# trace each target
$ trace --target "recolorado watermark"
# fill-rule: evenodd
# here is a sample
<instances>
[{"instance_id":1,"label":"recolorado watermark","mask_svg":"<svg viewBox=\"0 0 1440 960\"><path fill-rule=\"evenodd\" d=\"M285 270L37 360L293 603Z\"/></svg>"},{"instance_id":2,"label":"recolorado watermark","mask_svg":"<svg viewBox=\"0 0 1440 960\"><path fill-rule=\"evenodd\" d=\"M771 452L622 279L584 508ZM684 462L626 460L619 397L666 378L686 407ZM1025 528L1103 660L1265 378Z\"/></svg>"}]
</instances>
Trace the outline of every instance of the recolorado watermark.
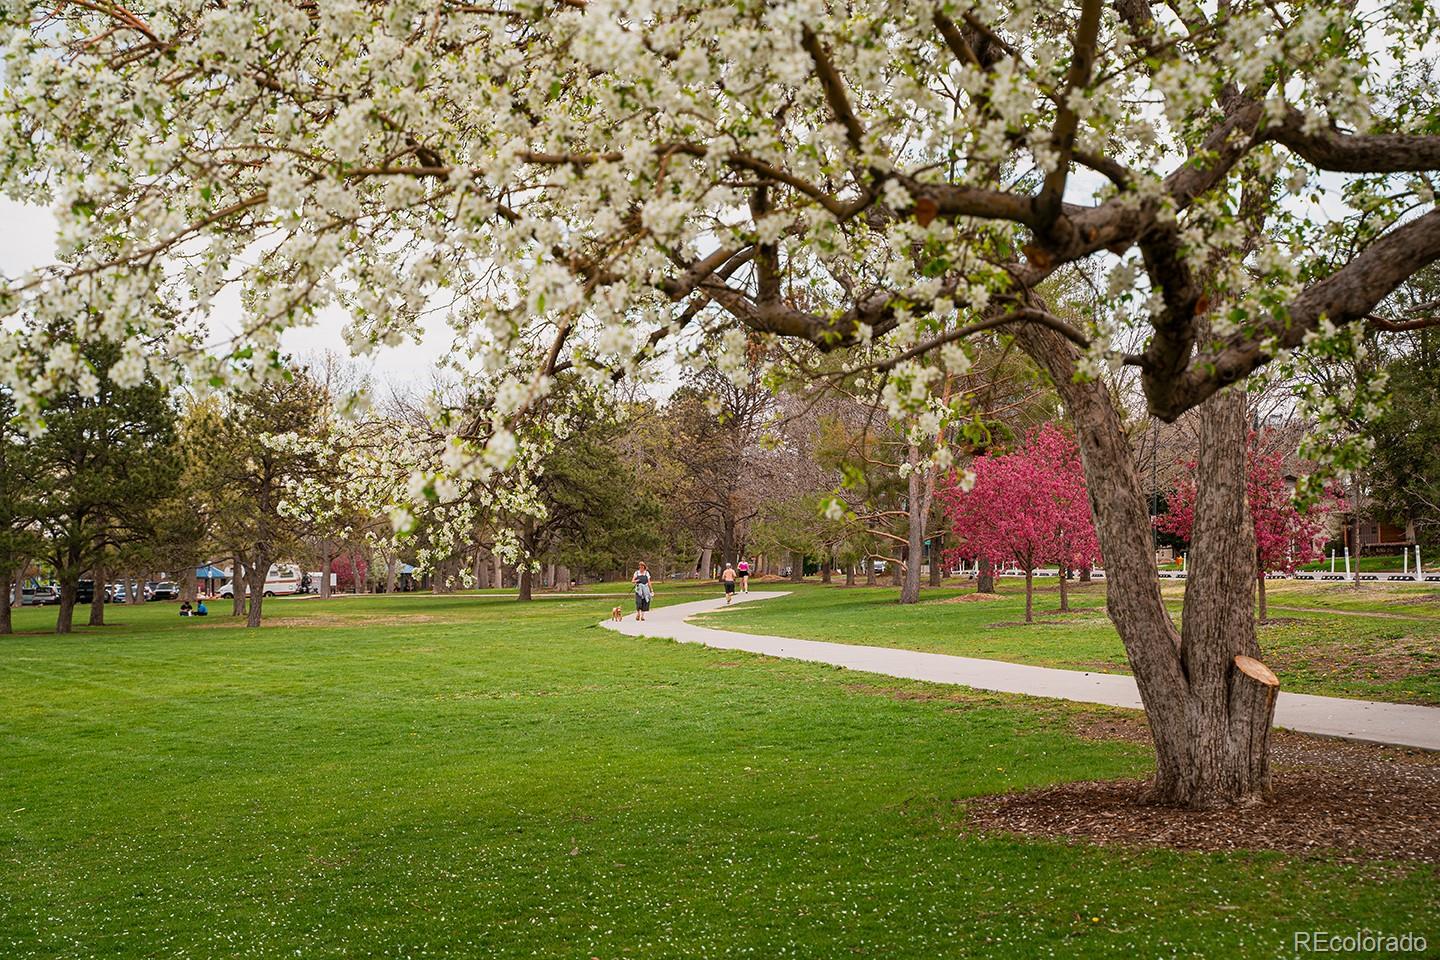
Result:
<instances>
[{"instance_id":1,"label":"recolorado watermark","mask_svg":"<svg viewBox=\"0 0 1440 960\"><path fill-rule=\"evenodd\" d=\"M1363 929L1349 932L1338 932L1315 930L1296 931L1293 935L1294 950L1297 954L1310 953L1343 954L1371 954L1379 956L1424 953L1428 945L1424 935L1407 932L1395 934Z\"/></svg>"}]
</instances>

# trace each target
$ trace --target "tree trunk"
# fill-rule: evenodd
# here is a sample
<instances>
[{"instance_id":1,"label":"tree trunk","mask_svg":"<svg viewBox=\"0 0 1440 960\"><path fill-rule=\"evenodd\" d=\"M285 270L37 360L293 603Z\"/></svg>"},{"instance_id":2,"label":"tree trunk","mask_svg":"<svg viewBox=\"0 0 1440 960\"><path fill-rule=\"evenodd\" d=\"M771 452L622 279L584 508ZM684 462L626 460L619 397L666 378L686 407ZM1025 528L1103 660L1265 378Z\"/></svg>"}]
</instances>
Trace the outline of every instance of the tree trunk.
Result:
<instances>
[{"instance_id":1,"label":"tree trunk","mask_svg":"<svg viewBox=\"0 0 1440 960\"><path fill-rule=\"evenodd\" d=\"M570 592L571 572L567 565L557 564L555 571L556 582L555 589L561 592Z\"/></svg>"},{"instance_id":2,"label":"tree trunk","mask_svg":"<svg viewBox=\"0 0 1440 960\"><path fill-rule=\"evenodd\" d=\"M518 594L517 599L521 601L531 601L533 598L533 574L528 564L524 564L518 570Z\"/></svg>"},{"instance_id":3,"label":"tree trunk","mask_svg":"<svg viewBox=\"0 0 1440 960\"><path fill-rule=\"evenodd\" d=\"M250 594L247 618L247 628L258 628L261 624L265 585L272 559L263 550L257 551L255 563L249 572L247 579Z\"/></svg>"},{"instance_id":4,"label":"tree trunk","mask_svg":"<svg viewBox=\"0 0 1440 960\"><path fill-rule=\"evenodd\" d=\"M1254 533L1246 496L1246 402L1244 392L1234 388L1202 404L1196 506L1182 623L1181 667L1188 680L1188 751L1186 777L1172 787L1176 801L1199 807L1217 807L1258 799L1268 792L1268 744L1273 698L1237 697L1245 685L1237 683L1236 656L1260 659L1254 620L1252 563L1235 563L1235 557L1256 557Z\"/></svg>"},{"instance_id":5,"label":"tree trunk","mask_svg":"<svg viewBox=\"0 0 1440 960\"><path fill-rule=\"evenodd\" d=\"M1092 566L1087 564L1080 568L1079 578L1079 582L1084 583L1088 583L1092 582Z\"/></svg>"},{"instance_id":6,"label":"tree trunk","mask_svg":"<svg viewBox=\"0 0 1440 960\"><path fill-rule=\"evenodd\" d=\"M1033 566L1027 563L1025 573L1025 624L1033 624Z\"/></svg>"},{"instance_id":7,"label":"tree trunk","mask_svg":"<svg viewBox=\"0 0 1440 960\"><path fill-rule=\"evenodd\" d=\"M697 567L697 572L700 579L710 579L713 556L713 546L707 546L702 549Z\"/></svg>"},{"instance_id":8,"label":"tree trunk","mask_svg":"<svg viewBox=\"0 0 1440 960\"><path fill-rule=\"evenodd\" d=\"M853 587L855 584L855 565L852 563L847 563L845 571L845 587Z\"/></svg>"},{"instance_id":9,"label":"tree trunk","mask_svg":"<svg viewBox=\"0 0 1440 960\"><path fill-rule=\"evenodd\" d=\"M147 578L142 575L137 575L134 580L134 586L133 590L127 583L127 604L144 604L144 595Z\"/></svg>"},{"instance_id":10,"label":"tree trunk","mask_svg":"<svg viewBox=\"0 0 1440 960\"><path fill-rule=\"evenodd\" d=\"M942 559L942 550L943 534L937 533L931 537L929 551L929 561L930 565L929 582L930 587L940 587L942 583L944 573Z\"/></svg>"},{"instance_id":11,"label":"tree trunk","mask_svg":"<svg viewBox=\"0 0 1440 960\"><path fill-rule=\"evenodd\" d=\"M822 563L821 570L822 584L828 584L832 583L832 562L827 558Z\"/></svg>"},{"instance_id":12,"label":"tree trunk","mask_svg":"<svg viewBox=\"0 0 1440 960\"><path fill-rule=\"evenodd\" d=\"M12 610L14 605L19 605L22 600L22 589L18 578L11 578L7 584L7 594L0 603L0 635L8 635L13 633L13 627ZM13 600L9 591L13 590Z\"/></svg>"},{"instance_id":13,"label":"tree trunk","mask_svg":"<svg viewBox=\"0 0 1440 960\"><path fill-rule=\"evenodd\" d=\"M988 558L982 558L977 561L977 593L995 594L994 569L994 563Z\"/></svg>"},{"instance_id":14,"label":"tree trunk","mask_svg":"<svg viewBox=\"0 0 1440 960\"><path fill-rule=\"evenodd\" d=\"M1060 612L1070 612L1067 584L1069 569L1062 564L1059 568L1059 595L1060 599L1059 608Z\"/></svg>"},{"instance_id":15,"label":"tree trunk","mask_svg":"<svg viewBox=\"0 0 1440 960\"><path fill-rule=\"evenodd\" d=\"M70 634L73 630L73 615L76 598L78 577L74 576L60 577L60 592L55 633L60 634Z\"/></svg>"},{"instance_id":16,"label":"tree trunk","mask_svg":"<svg viewBox=\"0 0 1440 960\"><path fill-rule=\"evenodd\" d=\"M101 626L105 625L104 614L105 609L104 602L104 590L108 577L108 571L103 568L96 568L92 573L93 590L89 613L89 626Z\"/></svg>"},{"instance_id":17,"label":"tree trunk","mask_svg":"<svg viewBox=\"0 0 1440 960\"><path fill-rule=\"evenodd\" d=\"M911 468L907 480L907 532L906 561L900 599L900 604L915 604L919 600L926 514L923 471L919 470L920 452L918 444L911 443L908 449L907 459Z\"/></svg>"},{"instance_id":18,"label":"tree trunk","mask_svg":"<svg viewBox=\"0 0 1440 960\"><path fill-rule=\"evenodd\" d=\"M333 556L328 547L326 548L322 563L320 593L321 599L328 599L332 597Z\"/></svg>"},{"instance_id":19,"label":"tree trunk","mask_svg":"<svg viewBox=\"0 0 1440 960\"><path fill-rule=\"evenodd\" d=\"M1016 342L1047 370L1075 423L1107 576L1107 609L1124 644L1146 710L1156 754L1155 799L1166 804L1208 809L1255 802L1268 792L1268 746L1275 687L1248 663L1260 655L1254 629L1252 565L1234 561L1254 554L1253 532L1245 500L1246 425L1244 395L1234 389L1215 395L1199 407L1200 441L1194 531L1189 555L1182 629L1177 631L1164 606L1155 574L1149 521L1131 449L1103 381L1075 381L1077 349L1056 332L1032 323L1016 327Z\"/></svg>"},{"instance_id":20,"label":"tree trunk","mask_svg":"<svg viewBox=\"0 0 1440 960\"><path fill-rule=\"evenodd\" d=\"M865 559L866 579L866 586L873 587L877 585L877 575L875 569L875 557L868 557Z\"/></svg>"},{"instance_id":21,"label":"tree trunk","mask_svg":"<svg viewBox=\"0 0 1440 960\"><path fill-rule=\"evenodd\" d=\"M1257 572L1257 584L1258 618L1259 622L1264 623L1268 618L1266 587L1266 575L1262 566Z\"/></svg>"},{"instance_id":22,"label":"tree trunk","mask_svg":"<svg viewBox=\"0 0 1440 960\"><path fill-rule=\"evenodd\" d=\"M792 550L791 556L792 562L790 578L792 582L798 583L803 580L804 570L804 554Z\"/></svg>"},{"instance_id":23,"label":"tree trunk","mask_svg":"<svg viewBox=\"0 0 1440 960\"><path fill-rule=\"evenodd\" d=\"M243 555L237 552L232 559L232 573L231 582L233 590L232 605L232 616L238 617L246 615L246 586L248 575Z\"/></svg>"}]
</instances>

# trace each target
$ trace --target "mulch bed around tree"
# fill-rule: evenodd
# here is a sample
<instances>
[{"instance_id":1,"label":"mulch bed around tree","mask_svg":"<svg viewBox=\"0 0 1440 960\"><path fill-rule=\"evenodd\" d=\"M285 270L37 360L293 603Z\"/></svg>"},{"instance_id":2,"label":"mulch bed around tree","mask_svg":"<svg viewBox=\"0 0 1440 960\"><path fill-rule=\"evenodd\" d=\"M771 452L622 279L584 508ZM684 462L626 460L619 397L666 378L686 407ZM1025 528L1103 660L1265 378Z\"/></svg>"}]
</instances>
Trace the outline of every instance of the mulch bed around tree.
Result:
<instances>
[{"instance_id":1,"label":"mulch bed around tree","mask_svg":"<svg viewBox=\"0 0 1440 960\"><path fill-rule=\"evenodd\" d=\"M1272 744L1272 803L1247 808L1208 812L1186 811L1148 803L1145 782L1132 780L1069 783L1028 792L978 798L964 802L966 825L972 829L1076 842L1203 851L1270 850L1349 862L1392 860L1440 864L1440 755L1276 731ZM1108 718L1083 721L1082 737L1149 741L1143 722Z\"/></svg>"}]
</instances>

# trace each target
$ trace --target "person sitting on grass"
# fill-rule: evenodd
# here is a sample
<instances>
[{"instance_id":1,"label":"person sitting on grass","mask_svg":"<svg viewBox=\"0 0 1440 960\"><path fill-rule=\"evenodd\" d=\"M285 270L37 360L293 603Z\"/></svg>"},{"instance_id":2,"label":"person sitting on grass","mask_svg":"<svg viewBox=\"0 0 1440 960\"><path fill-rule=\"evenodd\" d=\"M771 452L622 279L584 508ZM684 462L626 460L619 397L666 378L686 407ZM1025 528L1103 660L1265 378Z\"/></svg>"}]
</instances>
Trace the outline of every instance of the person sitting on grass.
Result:
<instances>
[{"instance_id":1,"label":"person sitting on grass","mask_svg":"<svg viewBox=\"0 0 1440 960\"><path fill-rule=\"evenodd\" d=\"M208 615L208 611L203 600L199 600L196 607L193 615L203 617Z\"/></svg>"},{"instance_id":2,"label":"person sitting on grass","mask_svg":"<svg viewBox=\"0 0 1440 960\"><path fill-rule=\"evenodd\" d=\"M179 616L184 617L192 616L192 605L187 601L182 601L179 610Z\"/></svg>"}]
</instances>

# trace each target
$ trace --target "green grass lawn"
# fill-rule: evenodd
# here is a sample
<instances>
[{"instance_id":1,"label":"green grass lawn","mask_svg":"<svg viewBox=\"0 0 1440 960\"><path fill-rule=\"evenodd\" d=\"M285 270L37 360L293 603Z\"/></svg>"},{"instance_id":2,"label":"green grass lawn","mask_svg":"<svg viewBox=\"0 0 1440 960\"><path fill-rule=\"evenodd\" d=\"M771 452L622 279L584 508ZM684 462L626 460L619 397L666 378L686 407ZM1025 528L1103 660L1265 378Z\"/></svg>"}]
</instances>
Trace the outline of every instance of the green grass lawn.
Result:
<instances>
[{"instance_id":1,"label":"green grass lawn","mask_svg":"<svg viewBox=\"0 0 1440 960\"><path fill-rule=\"evenodd\" d=\"M794 589L793 595L707 615L700 623L739 631L849 643L897 647L1081 670L1129 673L1123 647L1104 610L1104 584L1097 583L1072 589L1070 614L1059 614L1057 583L1037 581L1034 624L1024 625L1024 586L1019 579L997 578L1000 600L977 602L941 602L974 592L972 585L924 590L920 605L901 611L895 587L876 588L773 584L766 589ZM1440 705L1440 606L1434 586L1363 585L1359 591L1342 586L1272 581L1268 588L1271 622L1260 628L1261 646L1287 691ZM1183 595L1183 583L1165 583L1162 590L1178 623Z\"/></svg>"},{"instance_id":2,"label":"green grass lawn","mask_svg":"<svg viewBox=\"0 0 1440 960\"><path fill-rule=\"evenodd\" d=\"M1071 779L1145 774L1150 760L1143 746L1077 739L1074 708L887 680L823 667L621 636L594 627L612 603L599 598L521 604L496 598L411 596L273 602L270 627L248 632L222 616L180 621L171 605L111 609L114 625L60 638L42 633L54 611L19 610L21 635L0 640L0 957L917 957L1286 956L1296 928L1415 930L1440 943L1437 870L1391 864L1345 865L1323 857L1112 850L971 835L961 824L965 797ZM944 611L970 616L958 605L913 611L917 621Z\"/></svg>"}]
</instances>

